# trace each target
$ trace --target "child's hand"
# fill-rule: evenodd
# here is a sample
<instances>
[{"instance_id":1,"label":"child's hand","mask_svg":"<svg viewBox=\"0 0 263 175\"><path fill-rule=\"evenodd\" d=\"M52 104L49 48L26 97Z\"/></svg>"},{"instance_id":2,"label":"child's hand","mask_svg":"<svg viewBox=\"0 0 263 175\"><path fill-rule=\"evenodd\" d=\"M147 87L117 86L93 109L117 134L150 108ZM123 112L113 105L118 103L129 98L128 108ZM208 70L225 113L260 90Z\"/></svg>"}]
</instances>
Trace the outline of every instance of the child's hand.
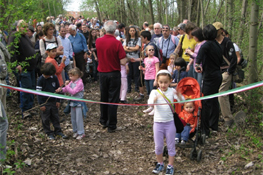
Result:
<instances>
[{"instance_id":1,"label":"child's hand","mask_svg":"<svg viewBox=\"0 0 263 175\"><path fill-rule=\"evenodd\" d=\"M180 91L179 92L178 87L175 92L175 93L177 96L180 102L181 100L182 102L182 95Z\"/></svg>"},{"instance_id":2,"label":"child's hand","mask_svg":"<svg viewBox=\"0 0 263 175\"><path fill-rule=\"evenodd\" d=\"M195 125L190 125L191 128L195 127L193 126Z\"/></svg>"},{"instance_id":3,"label":"child's hand","mask_svg":"<svg viewBox=\"0 0 263 175\"><path fill-rule=\"evenodd\" d=\"M60 87L54 91L57 93L58 93L62 91L62 88Z\"/></svg>"},{"instance_id":4,"label":"child's hand","mask_svg":"<svg viewBox=\"0 0 263 175\"><path fill-rule=\"evenodd\" d=\"M66 81L65 82L65 86L66 86L71 82L68 80Z\"/></svg>"},{"instance_id":5,"label":"child's hand","mask_svg":"<svg viewBox=\"0 0 263 175\"><path fill-rule=\"evenodd\" d=\"M65 56L63 56L62 60L63 64L65 62L67 57Z\"/></svg>"},{"instance_id":6,"label":"child's hand","mask_svg":"<svg viewBox=\"0 0 263 175\"><path fill-rule=\"evenodd\" d=\"M141 66L138 67L139 70L143 70L143 67Z\"/></svg>"},{"instance_id":7,"label":"child's hand","mask_svg":"<svg viewBox=\"0 0 263 175\"><path fill-rule=\"evenodd\" d=\"M47 107L44 106L40 107L41 112L42 111L45 111L47 109L45 108Z\"/></svg>"},{"instance_id":8,"label":"child's hand","mask_svg":"<svg viewBox=\"0 0 263 175\"><path fill-rule=\"evenodd\" d=\"M60 103L58 102L56 102L56 107L59 108L60 107Z\"/></svg>"}]
</instances>

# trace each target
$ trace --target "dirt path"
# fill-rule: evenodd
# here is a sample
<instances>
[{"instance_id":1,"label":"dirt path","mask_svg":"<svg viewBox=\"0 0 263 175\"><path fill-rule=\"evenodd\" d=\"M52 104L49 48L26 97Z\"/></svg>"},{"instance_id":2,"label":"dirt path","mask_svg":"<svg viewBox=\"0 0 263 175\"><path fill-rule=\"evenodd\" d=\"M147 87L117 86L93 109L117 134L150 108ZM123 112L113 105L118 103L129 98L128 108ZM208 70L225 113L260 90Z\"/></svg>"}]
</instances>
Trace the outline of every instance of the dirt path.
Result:
<instances>
[{"instance_id":1,"label":"dirt path","mask_svg":"<svg viewBox=\"0 0 263 175\"><path fill-rule=\"evenodd\" d=\"M85 128L86 136L83 140L77 141L72 138L72 130L69 116L65 116L65 121L61 123L62 128L64 133L70 137L67 141L57 137L55 141L48 140L42 131L42 129L39 116L35 116L31 119L22 120L20 116L16 98L10 98L8 101L8 111L10 126L8 138L9 141L14 140L14 143L8 148L15 152L9 159L9 163L18 174L66 174L79 174L83 175L87 174L92 175L103 174L107 175L116 174L128 175L141 174L150 174L155 165L156 161L154 151L153 133L152 130L153 117L143 114L142 111L145 107L126 107L122 106L118 108L118 125L124 129L115 133L109 133L99 125L99 105L95 104L88 104L89 110L88 117L85 121ZM177 148L177 153L174 164L175 170L175 174L237 174L263 174L262 169L262 162L256 158L249 160L243 159L235 154L228 156L227 152L239 140L235 136L231 141L227 140L227 133L219 132L217 136L214 136L208 139L206 144L199 148L203 150L201 162L197 162L189 159L190 149ZM86 99L99 100L99 92L96 84L91 86L85 96ZM31 166L26 166L22 168L16 169L14 163L27 160L31 161ZM256 167L244 169L244 166L250 161L258 162L261 167L257 169ZM132 100L136 94L132 93L128 95L128 99ZM227 156L226 161L221 157ZM166 158L164 163L167 164ZM62 111L59 112L63 115Z\"/></svg>"}]
</instances>

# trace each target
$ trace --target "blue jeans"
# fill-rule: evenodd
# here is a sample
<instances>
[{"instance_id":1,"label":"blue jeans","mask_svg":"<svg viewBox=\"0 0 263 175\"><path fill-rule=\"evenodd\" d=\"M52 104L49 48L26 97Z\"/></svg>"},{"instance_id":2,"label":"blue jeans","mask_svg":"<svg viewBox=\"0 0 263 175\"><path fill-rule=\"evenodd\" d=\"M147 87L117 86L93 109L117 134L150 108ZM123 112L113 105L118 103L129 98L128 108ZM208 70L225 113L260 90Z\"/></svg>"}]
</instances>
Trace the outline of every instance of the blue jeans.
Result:
<instances>
[{"instance_id":1,"label":"blue jeans","mask_svg":"<svg viewBox=\"0 0 263 175\"><path fill-rule=\"evenodd\" d=\"M202 84L202 73L197 73L194 69L193 72L193 78L195 78L199 84L201 90L202 86L201 88Z\"/></svg>"},{"instance_id":2,"label":"blue jeans","mask_svg":"<svg viewBox=\"0 0 263 175\"><path fill-rule=\"evenodd\" d=\"M28 89L34 89L36 88L35 79L35 70L30 71L24 72L19 75L19 79L20 87ZM25 111L32 108L33 107L34 99L34 95L32 94L21 92L20 93L20 107L22 110L23 113Z\"/></svg>"},{"instance_id":3,"label":"blue jeans","mask_svg":"<svg viewBox=\"0 0 263 175\"><path fill-rule=\"evenodd\" d=\"M176 133L176 138L180 138L179 139L181 138L181 140L188 141L190 132L192 128L188 125L187 124L184 128L184 130L180 133Z\"/></svg>"},{"instance_id":4,"label":"blue jeans","mask_svg":"<svg viewBox=\"0 0 263 175\"><path fill-rule=\"evenodd\" d=\"M147 94L150 95L151 90L152 92L154 80L145 80L146 90L147 88Z\"/></svg>"},{"instance_id":5,"label":"blue jeans","mask_svg":"<svg viewBox=\"0 0 263 175\"><path fill-rule=\"evenodd\" d=\"M8 121L3 105L1 101L0 102L2 113L2 117L0 117L0 161L4 161L6 158L6 139L8 127Z\"/></svg>"}]
</instances>

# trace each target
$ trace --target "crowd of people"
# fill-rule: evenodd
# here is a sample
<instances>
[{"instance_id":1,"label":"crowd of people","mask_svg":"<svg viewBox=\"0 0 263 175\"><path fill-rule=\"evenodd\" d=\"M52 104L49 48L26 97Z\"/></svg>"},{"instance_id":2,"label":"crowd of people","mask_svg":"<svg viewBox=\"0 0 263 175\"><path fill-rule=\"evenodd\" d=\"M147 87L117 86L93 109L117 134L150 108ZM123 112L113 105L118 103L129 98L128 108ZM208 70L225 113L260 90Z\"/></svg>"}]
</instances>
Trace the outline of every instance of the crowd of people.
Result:
<instances>
[{"instance_id":1,"label":"crowd of people","mask_svg":"<svg viewBox=\"0 0 263 175\"><path fill-rule=\"evenodd\" d=\"M3 44L8 46L11 57L10 62L14 63L13 72L16 76L18 87L56 93L68 93L75 97L82 98L87 82L87 75L91 75L94 83L99 84L102 102L119 103L129 103L126 99L126 95L134 90L139 95L133 100L138 101L144 100L147 93L149 108L143 111L154 116L154 131L155 151L158 163L153 172L157 174L164 170L162 155L163 138L166 137L169 157L169 163L166 169L166 174L173 174L173 164L175 152L175 144L180 142L184 144L188 140L189 134L195 126L188 113L193 113L193 103L185 103L185 114L179 115L189 123L182 134L176 134L176 129L173 123L173 115L169 105L152 106L153 104L166 103L165 97L171 101L175 99L184 101L184 97L175 89L180 80L186 77L192 77L197 80L204 96L225 91L234 86L232 76L235 68L240 61L240 49L230 40L228 33L220 22L207 25L202 29L192 22L186 20L172 28L167 24L156 23L151 25L147 22L142 23L142 28L135 25L125 25L114 20L104 20L100 22L97 18L85 19L82 15L77 19L63 17L59 15L56 20L52 17L47 17L46 22L35 22L30 26L23 20L16 21L15 28L10 34L4 32L1 40ZM202 131L207 137L212 133L217 133L219 118L225 121L225 128L232 126L233 118L229 97L223 96L202 101L201 125ZM38 101L40 106L43 128L49 139L55 139L54 135L59 135L63 138L68 138L61 130L59 122L58 109L61 102L57 99L38 96ZM74 138L81 139L85 137L83 118L87 111L85 103L70 101L68 107L70 111ZM107 129L110 134L120 129L117 125L117 105L100 104L101 113L99 121L103 129ZM37 114L33 111L29 111L34 105L34 95L20 92L20 104L23 119ZM55 131L50 130L50 121L54 125ZM222 118L218 117L221 109Z\"/></svg>"}]
</instances>

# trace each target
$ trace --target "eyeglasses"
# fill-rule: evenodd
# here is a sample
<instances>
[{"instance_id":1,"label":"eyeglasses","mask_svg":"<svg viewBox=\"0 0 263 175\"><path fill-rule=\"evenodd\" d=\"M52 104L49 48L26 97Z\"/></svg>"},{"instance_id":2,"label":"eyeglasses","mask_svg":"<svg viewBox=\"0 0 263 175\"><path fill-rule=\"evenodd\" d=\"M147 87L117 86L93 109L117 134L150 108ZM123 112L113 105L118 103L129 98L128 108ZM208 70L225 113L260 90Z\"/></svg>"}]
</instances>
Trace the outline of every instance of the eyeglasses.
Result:
<instances>
[{"instance_id":1,"label":"eyeglasses","mask_svg":"<svg viewBox=\"0 0 263 175\"><path fill-rule=\"evenodd\" d=\"M161 29L159 28L154 28L154 30L157 29Z\"/></svg>"},{"instance_id":2,"label":"eyeglasses","mask_svg":"<svg viewBox=\"0 0 263 175\"><path fill-rule=\"evenodd\" d=\"M179 32L181 29L178 29Z\"/></svg>"},{"instance_id":3,"label":"eyeglasses","mask_svg":"<svg viewBox=\"0 0 263 175\"><path fill-rule=\"evenodd\" d=\"M154 51L154 49L150 49L147 51Z\"/></svg>"},{"instance_id":4,"label":"eyeglasses","mask_svg":"<svg viewBox=\"0 0 263 175\"><path fill-rule=\"evenodd\" d=\"M170 30L168 29L170 28L166 27L161 28L163 29Z\"/></svg>"}]
</instances>

